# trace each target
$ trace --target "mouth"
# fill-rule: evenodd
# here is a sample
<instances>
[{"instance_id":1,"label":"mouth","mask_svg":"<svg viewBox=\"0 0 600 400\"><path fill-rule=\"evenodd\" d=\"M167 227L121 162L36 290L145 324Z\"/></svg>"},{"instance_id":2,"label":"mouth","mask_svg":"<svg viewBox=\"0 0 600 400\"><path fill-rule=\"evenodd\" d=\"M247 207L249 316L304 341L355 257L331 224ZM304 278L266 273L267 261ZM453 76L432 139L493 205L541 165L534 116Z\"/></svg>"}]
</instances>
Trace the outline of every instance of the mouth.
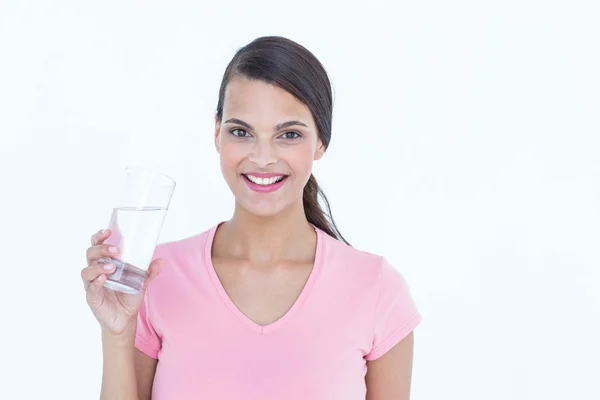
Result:
<instances>
[{"instance_id":1,"label":"mouth","mask_svg":"<svg viewBox=\"0 0 600 400\"><path fill-rule=\"evenodd\" d=\"M278 174L262 174L260 176L253 174L242 174L246 182L251 190L259 192L270 192L279 189L285 182L290 175Z\"/></svg>"}]
</instances>

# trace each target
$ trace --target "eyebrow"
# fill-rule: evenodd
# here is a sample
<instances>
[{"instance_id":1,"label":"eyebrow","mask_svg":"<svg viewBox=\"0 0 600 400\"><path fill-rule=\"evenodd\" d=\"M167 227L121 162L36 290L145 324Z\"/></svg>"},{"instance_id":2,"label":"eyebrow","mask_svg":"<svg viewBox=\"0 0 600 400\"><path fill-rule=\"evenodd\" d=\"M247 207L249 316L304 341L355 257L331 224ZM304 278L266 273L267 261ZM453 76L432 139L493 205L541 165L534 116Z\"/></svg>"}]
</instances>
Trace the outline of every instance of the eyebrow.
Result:
<instances>
[{"instance_id":1,"label":"eyebrow","mask_svg":"<svg viewBox=\"0 0 600 400\"><path fill-rule=\"evenodd\" d=\"M276 131L294 126L301 126L308 127L305 123L295 120L290 120L292 121L287 121L279 124L275 126L274 131ZM250 130L254 130L254 128L249 124L243 121L236 118L231 118L224 122L227 123L232 123L240 125Z\"/></svg>"}]
</instances>

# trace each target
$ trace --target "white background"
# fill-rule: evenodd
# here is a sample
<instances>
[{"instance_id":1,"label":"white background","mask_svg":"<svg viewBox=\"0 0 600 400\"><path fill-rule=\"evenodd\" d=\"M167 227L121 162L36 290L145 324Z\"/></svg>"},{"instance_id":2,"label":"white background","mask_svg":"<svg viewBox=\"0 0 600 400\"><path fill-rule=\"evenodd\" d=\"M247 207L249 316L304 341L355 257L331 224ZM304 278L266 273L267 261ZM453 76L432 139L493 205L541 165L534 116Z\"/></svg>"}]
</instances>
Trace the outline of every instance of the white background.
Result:
<instances>
[{"instance_id":1,"label":"white background","mask_svg":"<svg viewBox=\"0 0 600 400\"><path fill-rule=\"evenodd\" d=\"M98 326L87 307L79 276L90 234L106 226L123 167L134 164L157 167L179 182L160 241L175 239L197 233L230 216L234 200L221 176L211 137L221 75L236 50L256 37L271 34L287 36L309 48L326 66L335 88L333 139L327 156L315 166L315 173L328 195L340 228L355 247L384 255L405 274L424 319L416 334L413 399L503 400L508 399L598 399L600 366L600 98L599 11L592 1L432 1L404 2L373 0L363 2L171 1L0 1L0 188L2 256L0 390L1 399L97 399L101 377L101 350Z\"/></svg>"}]
</instances>

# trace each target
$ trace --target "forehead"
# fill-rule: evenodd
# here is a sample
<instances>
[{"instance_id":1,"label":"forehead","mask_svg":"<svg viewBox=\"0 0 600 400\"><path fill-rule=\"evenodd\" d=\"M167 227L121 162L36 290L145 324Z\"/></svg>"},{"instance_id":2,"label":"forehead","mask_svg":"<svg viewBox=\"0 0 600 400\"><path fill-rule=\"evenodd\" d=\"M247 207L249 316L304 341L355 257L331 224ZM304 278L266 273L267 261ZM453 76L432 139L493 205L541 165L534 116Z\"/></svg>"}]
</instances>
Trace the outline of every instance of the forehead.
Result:
<instances>
[{"instance_id":1,"label":"forehead","mask_svg":"<svg viewBox=\"0 0 600 400\"><path fill-rule=\"evenodd\" d=\"M276 123L279 123L281 119L297 119L308 124L313 124L312 114L307 106L283 89L274 85L257 80L252 80L242 77L235 76L228 84L225 93L223 108L223 116L225 120L230 117L244 118L255 120L271 120Z\"/></svg>"}]
</instances>

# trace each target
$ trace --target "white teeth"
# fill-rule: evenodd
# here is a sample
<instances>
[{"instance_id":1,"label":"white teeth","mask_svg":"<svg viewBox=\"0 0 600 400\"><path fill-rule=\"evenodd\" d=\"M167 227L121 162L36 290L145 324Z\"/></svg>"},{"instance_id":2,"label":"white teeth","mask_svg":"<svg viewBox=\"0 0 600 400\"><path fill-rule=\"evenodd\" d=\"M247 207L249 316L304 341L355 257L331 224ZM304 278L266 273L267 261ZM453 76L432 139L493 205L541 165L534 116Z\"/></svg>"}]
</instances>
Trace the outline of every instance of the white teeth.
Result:
<instances>
[{"instance_id":1,"label":"white teeth","mask_svg":"<svg viewBox=\"0 0 600 400\"><path fill-rule=\"evenodd\" d=\"M257 177L250 175L245 175L249 180L257 184L265 186L273 184L280 181L285 177L283 176L277 176L269 178L265 178Z\"/></svg>"}]
</instances>

